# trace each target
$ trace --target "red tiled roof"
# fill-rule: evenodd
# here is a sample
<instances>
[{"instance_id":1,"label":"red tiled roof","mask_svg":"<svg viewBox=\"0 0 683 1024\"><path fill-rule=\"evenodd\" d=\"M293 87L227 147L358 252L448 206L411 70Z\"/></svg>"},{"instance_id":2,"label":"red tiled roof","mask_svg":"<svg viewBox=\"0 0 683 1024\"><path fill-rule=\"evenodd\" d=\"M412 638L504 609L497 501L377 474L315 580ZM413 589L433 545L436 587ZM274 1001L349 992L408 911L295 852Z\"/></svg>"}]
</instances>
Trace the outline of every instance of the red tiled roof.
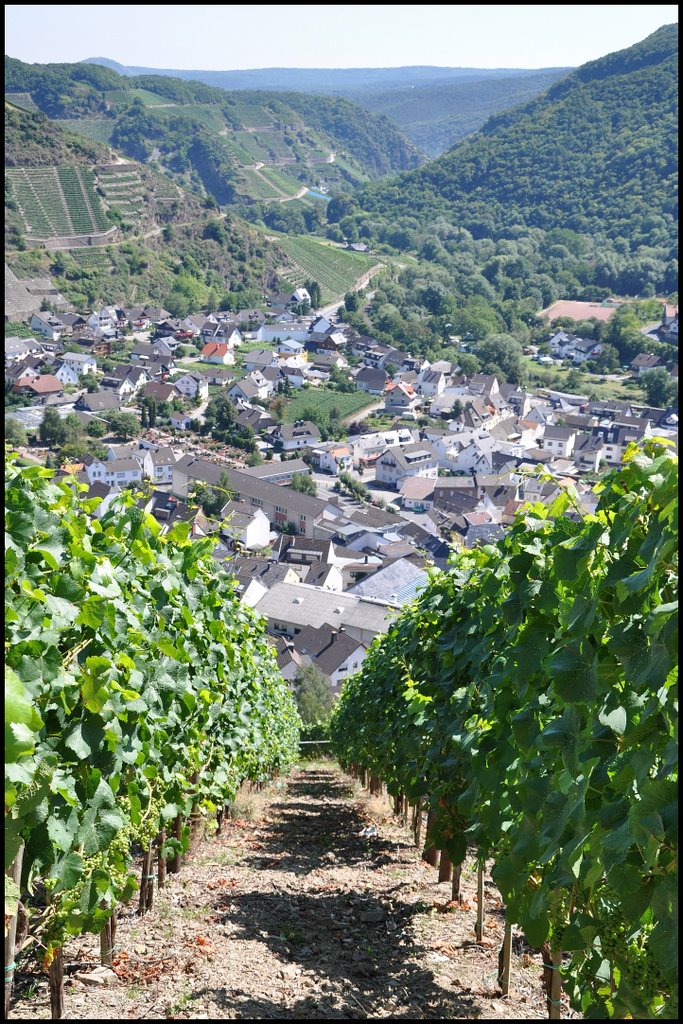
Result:
<instances>
[{"instance_id":1,"label":"red tiled roof","mask_svg":"<svg viewBox=\"0 0 683 1024\"><path fill-rule=\"evenodd\" d=\"M204 356L218 355L222 356L230 351L229 346L225 343L210 342L205 345L202 350L201 355Z\"/></svg>"},{"instance_id":2,"label":"red tiled roof","mask_svg":"<svg viewBox=\"0 0 683 1024\"><path fill-rule=\"evenodd\" d=\"M38 394L46 394L54 392L62 392L63 386L55 376L50 374L46 374L41 376L29 378L21 378L14 387L21 388L26 387Z\"/></svg>"}]
</instances>

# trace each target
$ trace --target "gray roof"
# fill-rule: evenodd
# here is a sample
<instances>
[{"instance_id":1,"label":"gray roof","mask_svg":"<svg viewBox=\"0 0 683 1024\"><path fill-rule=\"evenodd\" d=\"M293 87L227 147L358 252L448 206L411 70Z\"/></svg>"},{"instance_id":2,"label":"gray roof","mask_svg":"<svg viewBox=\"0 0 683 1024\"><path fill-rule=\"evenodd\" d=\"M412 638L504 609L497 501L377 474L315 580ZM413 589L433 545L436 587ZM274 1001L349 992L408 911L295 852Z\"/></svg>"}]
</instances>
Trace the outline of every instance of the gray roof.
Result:
<instances>
[{"instance_id":1,"label":"gray roof","mask_svg":"<svg viewBox=\"0 0 683 1024\"><path fill-rule=\"evenodd\" d=\"M280 582L274 585L270 591L260 599L256 606L257 611L276 622L292 623L302 629L308 626L316 628L329 624L336 628L340 626L350 626L375 633L385 633L389 623L397 614L397 610L390 608L387 602L361 597L347 593L333 593L302 584Z\"/></svg>"},{"instance_id":2,"label":"gray roof","mask_svg":"<svg viewBox=\"0 0 683 1024\"><path fill-rule=\"evenodd\" d=\"M350 587L347 592L363 596L379 598L394 603L403 604L414 599L419 591L428 584L429 578L426 572L404 557L398 559Z\"/></svg>"},{"instance_id":3,"label":"gray roof","mask_svg":"<svg viewBox=\"0 0 683 1024\"><path fill-rule=\"evenodd\" d=\"M269 478L279 476L285 473L310 473L310 468L303 459L290 459L292 460L280 461L272 460L257 466L248 468L242 471L245 476L253 477L257 479L268 480Z\"/></svg>"},{"instance_id":4,"label":"gray roof","mask_svg":"<svg viewBox=\"0 0 683 1024\"><path fill-rule=\"evenodd\" d=\"M330 676L351 656L363 645L357 640L349 636L346 632L326 623L319 628L308 627L294 638L294 646L299 655L310 658L311 662L326 675Z\"/></svg>"}]
</instances>

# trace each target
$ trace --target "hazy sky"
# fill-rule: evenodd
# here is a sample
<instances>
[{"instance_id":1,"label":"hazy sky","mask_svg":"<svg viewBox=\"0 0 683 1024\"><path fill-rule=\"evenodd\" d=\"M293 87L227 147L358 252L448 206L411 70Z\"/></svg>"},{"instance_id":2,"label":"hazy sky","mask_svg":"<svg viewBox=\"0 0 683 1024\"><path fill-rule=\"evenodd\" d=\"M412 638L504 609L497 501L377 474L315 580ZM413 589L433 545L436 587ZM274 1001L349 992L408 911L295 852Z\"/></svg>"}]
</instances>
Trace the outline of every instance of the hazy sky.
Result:
<instances>
[{"instance_id":1,"label":"hazy sky","mask_svg":"<svg viewBox=\"0 0 683 1024\"><path fill-rule=\"evenodd\" d=\"M576 66L634 44L664 24L678 21L678 5L549 5L545 6L459 5L232 5L149 6L145 5L7 5L6 10L6 54L30 63L74 62L93 57L107 57L123 64L160 68L219 70L273 67L391 67L410 65L494 68Z\"/></svg>"}]
</instances>

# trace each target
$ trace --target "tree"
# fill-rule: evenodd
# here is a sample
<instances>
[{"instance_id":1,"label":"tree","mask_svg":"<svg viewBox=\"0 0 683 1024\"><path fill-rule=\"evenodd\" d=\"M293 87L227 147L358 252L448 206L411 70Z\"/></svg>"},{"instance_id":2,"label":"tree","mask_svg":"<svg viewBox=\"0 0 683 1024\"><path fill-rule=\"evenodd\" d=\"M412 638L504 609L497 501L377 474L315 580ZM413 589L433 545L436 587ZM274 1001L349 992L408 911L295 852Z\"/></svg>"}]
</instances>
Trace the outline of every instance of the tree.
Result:
<instances>
[{"instance_id":1,"label":"tree","mask_svg":"<svg viewBox=\"0 0 683 1024\"><path fill-rule=\"evenodd\" d=\"M246 462L248 467L254 467L262 464L264 460L260 452L257 449L248 455Z\"/></svg>"},{"instance_id":2,"label":"tree","mask_svg":"<svg viewBox=\"0 0 683 1024\"><path fill-rule=\"evenodd\" d=\"M124 440L129 440L135 437L140 431L141 424L137 417L131 413L126 413L114 412L107 415L107 418L113 432Z\"/></svg>"},{"instance_id":3,"label":"tree","mask_svg":"<svg viewBox=\"0 0 683 1024\"><path fill-rule=\"evenodd\" d=\"M294 694L300 716L304 724L320 721L328 716L334 703L330 680L314 665L298 668L294 683Z\"/></svg>"},{"instance_id":4,"label":"tree","mask_svg":"<svg viewBox=\"0 0 683 1024\"><path fill-rule=\"evenodd\" d=\"M98 380L92 372L79 377L79 386L86 388L88 393L96 393L100 391L100 385Z\"/></svg>"},{"instance_id":5,"label":"tree","mask_svg":"<svg viewBox=\"0 0 683 1024\"><path fill-rule=\"evenodd\" d=\"M451 414L452 418L457 419L461 417L463 413L464 409L463 403L457 398L456 398L451 409Z\"/></svg>"},{"instance_id":6,"label":"tree","mask_svg":"<svg viewBox=\"0 0 683 1024\"><path fill-rule=\"evenodd\" d=\"M578 369L574 368L568 372L565 382L565 386L568 391L577 394L582 385L583 379L581 372Z\"/></svg>"},{"instance_id":7,"label":"tree","mask_svg":"<svg viewBox=\"0 0 683 1024\"><path fill-rule=\"evenodd\" d=\"M63 443L67 435L67 430L62 419L57 411L54 407L46 407L39 430L39 434L41 441L48 445L59 445Z\"/></svg>"},{"instance_id":8,"label":"tree","mask_svg":"<svg viewBox=\"0 0 683 1024\"><path fill-rule=\"evenodd\" d=\"M661 366L641 374L639 382L645 393L649 405L660 408L665 408L676 400L678 391L677 384L670 376L667 370Z\"/></svg>"},{"instance_id":9,"label":"tree","mask_svg":"<svg viewBox=\"0 0 683 1024\"><path fill-rule=\"evenodd\" d=\"M311 302L311 308L316 309L322 305L322 298L320 284L316 281L311 279L306 281L304 285L310 296Z\"/></svg>"},{"instance_id":10,"label":"tree","mask_svg":"<svg viewBox=\"0 0 683 1024\"><path fill-rule=\"evenodd\" d=\"M141 424L142 428L147 428L149 424L148 417L146 401L141 404Z\"/></svg>"},{"instance_id":11,"label":"tree","mask_svg":"<svg viewBox=\"0 0 683 1024\"><path fill-rule=\"evenodd\" d=\"M98 419L92 419L87 426L86 431L89 436L95 438L104 437L108 429L105 423Z\"/></svg>"},{"instance_id":12,"label":"tree","mask_svg":"<svg viewBox=\"0 0 683 1024\"><path fill-rule=\"evenodd\" d=\"M196 484L192 494L192 499L200 505L207 516L214 517L220 515L222 509L232 496L228 471L222 470L219 476L218 482L214 485L209 485L202 483Z\"/></svg>"},{"instance_id":13,"label":"tree","mask_svg":"<svg viewBox=\"0 0 683 1024\"><path fill-rule=\"evenodd\" d=\"M14 417L5 417L5 443L11 446L25 446L27 443L27 434L25 429Z\"/></svg>"},{"instance_id":14,"label":"tree","mask_svg":"<svg viewBox=\"0 0 683 1024\"><path fill-rule=\"evenodd\" d=\"M515 383L519 383L524 375L523 350L518 341L511 334L495 334L487 337L476 345L476 354L485 372L492 373L499 369L505 380Z\"/></svg>"},{"instance_id":15,"label":"tree","mask_svg":"<svg viewBox=\"0 0 683 1024\"><path fill-rule=\"evenodd\" d=\"M306 473L294 473L290 485L293 490L315 497L317 496L317 490L315 482L310 474Z\"/></svg>"}]
</instances>

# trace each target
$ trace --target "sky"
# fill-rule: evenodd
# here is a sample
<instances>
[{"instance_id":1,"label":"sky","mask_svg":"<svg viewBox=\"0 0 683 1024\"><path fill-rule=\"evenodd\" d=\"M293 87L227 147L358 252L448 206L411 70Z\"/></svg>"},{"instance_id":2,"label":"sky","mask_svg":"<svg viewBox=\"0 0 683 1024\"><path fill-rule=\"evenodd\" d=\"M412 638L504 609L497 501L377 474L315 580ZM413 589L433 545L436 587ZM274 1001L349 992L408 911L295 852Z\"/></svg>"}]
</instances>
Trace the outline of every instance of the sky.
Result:
<instances>
[{"instance_id":1,"label":"sky","mask_svg":"<svg viewBox=\"0 0 683 1024\"><path fill-rule=\"evenodd\" d=\"M67 63L103 56L128 66L191 70L224 70L273 67L341 68L428 65L446 67L511 68L573 67L637 43L662 25L678 21L678 5L400 5L188 5L166 6L132 5L6 5L6 54L30 63Z\"/></svg>"}]
</instances>

